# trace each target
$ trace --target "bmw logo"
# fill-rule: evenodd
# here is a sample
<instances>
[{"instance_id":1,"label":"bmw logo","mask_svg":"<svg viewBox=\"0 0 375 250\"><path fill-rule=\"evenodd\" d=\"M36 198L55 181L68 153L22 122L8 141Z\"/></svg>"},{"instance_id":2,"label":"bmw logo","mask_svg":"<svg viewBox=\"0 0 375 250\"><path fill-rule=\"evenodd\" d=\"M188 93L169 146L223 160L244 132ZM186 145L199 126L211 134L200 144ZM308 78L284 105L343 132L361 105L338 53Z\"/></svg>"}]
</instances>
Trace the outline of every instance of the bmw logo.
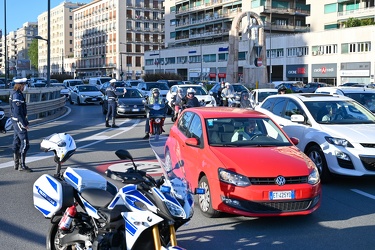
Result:
<instances>
[{"instance_id":1,"label":"bmw logo","mask_svg":"<svg viewBox=\"0 0 375 250\"><path fill-rule=\"evenodd\" d=\"M286 181L284 177L283 176L279 176L275 179L275 183L280 186L281 186L285 185Z\"/></svg>"}]
</instances>

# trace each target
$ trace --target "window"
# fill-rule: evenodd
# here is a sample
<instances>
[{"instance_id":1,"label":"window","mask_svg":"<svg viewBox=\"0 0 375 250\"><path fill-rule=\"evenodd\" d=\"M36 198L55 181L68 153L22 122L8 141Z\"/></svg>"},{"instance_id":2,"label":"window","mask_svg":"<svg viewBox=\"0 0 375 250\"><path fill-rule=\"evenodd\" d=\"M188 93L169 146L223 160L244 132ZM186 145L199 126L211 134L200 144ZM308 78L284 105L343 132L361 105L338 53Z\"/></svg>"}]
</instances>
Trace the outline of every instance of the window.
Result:
<instances>
[{"instance_id":1,"label":"window","mask_svg":"<svg viewBox=\"0 0 375 250\"><path fill-rule=\"evenodd\" d=\"M189 137L191 138L195 138L198 140L199 144L202 144L202 133L203 135L202 128L202 124L200 119L198 115L194 115L194 116L191 122L189 130Z\"/></svg>"},{"instance_id":2,"label":"window","mask_svg":"<svg viewBox=\"0 0 375 250\"><path fill-rule=\"evenodd\" d=\"M298 114L302 114L302 110L295 102L291 101L289 101L286 106L285 110L285 114L284 117L290 120L292 115Z\"/></svg>"},{"instance_id":3,"label":"window","mask_svg":"<svg viewBox=\"0 0 375 250\"><path fill-rule=\"evenodd\" d=\"M272 113L278 116L282 117L282 115L284 107L286 100L283 98L278 98L275 102L273 108Z\"/></svg>"},{"instance_id":4,"label":"window","mask_svg":"<svg viewBox=\"0 0 375 250\"><path fill-rule=\"evenodd\" d=\"M183 116L179 119L178 124L178 128L186 137L190 137L189 134L189 125L192 119L194 114L191 112L185 112Z\"/></svg>"},{"instance_id":5,"label":"window","mask_svg":"<svg viewBox=\"0 0 375 250\"><path fill-rule=\"evenodd\" d=\"M228 59L228 53L219 53L218 56L218 61L227 61Z\"/></svg>"}]
</instances>

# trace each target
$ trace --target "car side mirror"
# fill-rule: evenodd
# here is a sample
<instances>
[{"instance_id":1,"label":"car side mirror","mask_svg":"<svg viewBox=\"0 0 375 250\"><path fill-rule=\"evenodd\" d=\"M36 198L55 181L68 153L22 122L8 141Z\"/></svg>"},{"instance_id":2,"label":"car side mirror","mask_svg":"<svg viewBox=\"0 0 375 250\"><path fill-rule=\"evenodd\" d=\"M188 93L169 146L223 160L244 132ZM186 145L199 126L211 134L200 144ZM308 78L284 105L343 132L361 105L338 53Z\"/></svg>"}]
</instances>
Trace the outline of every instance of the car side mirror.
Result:
<instances>
[{"instance_id":1,"label":"car side mirror","mask_svg":"<svg viewBox=\"0 0 375 250\"><path fill-rule=\"evenodd\" d=\"M299 123L303 123L305 120L303 115L299 114L296 114L291 116L291 121L294 122Z\"/></svg>"},{"instance_id":2,"label":"car side mirror","mask_svg":"<svg viewBox=\"0 0 375 250\"><path fill-rule=\"evenodd\" d=\"M185 140L185 144L189 146L198 147L199 145L199 143L197 139L195 138L189 138Z\"/></svg>"},{"instance_id":3,"label":"car side mirror","mask_svg":"<svg viewBox=\"0 0 375 250\"><path fill-rule=\"evenodd\" d=\"M292 142L294 145L298 145L299 141L299 139L294 137L292 137L290 138Z\"/></svg>"}]
</instances>

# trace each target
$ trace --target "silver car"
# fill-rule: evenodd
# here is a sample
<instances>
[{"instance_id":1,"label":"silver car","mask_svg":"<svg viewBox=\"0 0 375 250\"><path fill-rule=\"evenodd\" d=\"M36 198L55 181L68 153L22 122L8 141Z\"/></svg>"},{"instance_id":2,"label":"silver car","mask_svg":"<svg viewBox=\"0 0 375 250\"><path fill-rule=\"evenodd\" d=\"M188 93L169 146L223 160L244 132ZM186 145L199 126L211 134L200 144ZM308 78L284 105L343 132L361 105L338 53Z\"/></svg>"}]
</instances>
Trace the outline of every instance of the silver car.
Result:
<instances>
[{"instance_id":1,"label":"silver car","mask_svg":"<svg viewBox=\"0 0 375 250\"><path fill-rule=\"evenodd\" d=\"M84 104L92 103L95 104L101 104L103 101L104 96L103 95L98 89L96 86L92 85L85 84L83 85L76 85L70 93L70 95L69 100L71 104L75 103L79 105Z\"/></svg>"}]
</instances>

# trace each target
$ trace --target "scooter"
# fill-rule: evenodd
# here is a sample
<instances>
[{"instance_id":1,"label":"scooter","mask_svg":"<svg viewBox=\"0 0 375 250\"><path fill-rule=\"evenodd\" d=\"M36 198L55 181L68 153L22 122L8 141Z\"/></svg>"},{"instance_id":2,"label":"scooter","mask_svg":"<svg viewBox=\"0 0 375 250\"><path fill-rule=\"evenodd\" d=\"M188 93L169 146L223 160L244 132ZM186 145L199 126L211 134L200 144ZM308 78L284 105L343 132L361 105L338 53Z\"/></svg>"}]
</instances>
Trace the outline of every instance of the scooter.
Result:
<instances>
[{"instance_id":1,"label":"scooter","mask_svg":"<svg viewBox=\"0 0 375 250\"><path fill-rule=\"evenodd\" d=\"M0 132L5 134L13 128L12 122L10 117L5 116L5 113L3 108L0 108Z\"/></svg>"},{"instance_id":2,"label":"scooter","mask_svg":"<svg viewBox=\"0 0 375 250\"><path fill-rule=\"evenodd\" d=\"M85 169L68 167L64 173L60 173L61 163L69 158L75 151L76 147L73 138L67 134L60 133L49 136L41 142L41 150L54 152L57 165L55 176L44 174L36 180L33 186L33 192L34 206L47 218L51 220L51 225L47 237L47 249L71 249L94 250L122 249L133 250L162 250L183 249L177 246L176 230L191 219L193 212L193 200L190 195L182 200L171 191L171 182L164 183L164 177L157 181L145 172L138 169L130 153L125 150L116 150L116 155L123 160L127 159L134 163L132 167L123 172L119 172L107 170L106 175L112 179L122 181L126 185L119 189L98 173Z\"/></svg>"},{"instance_id":3,"label":"scooter","mask_svg":"<svg viewBox=\"0 0 375 250\"><path fill-rule=\"evenodd\" d=\"M145 105L145 106L146 111L148 111L150 130L150 134L155 136L155 139L158 139L160 134L164 131L163 129L164 123L166 116L167 108L166 103L161 103L163 104L151 104Z\"/></svg>"}]
</instances>

